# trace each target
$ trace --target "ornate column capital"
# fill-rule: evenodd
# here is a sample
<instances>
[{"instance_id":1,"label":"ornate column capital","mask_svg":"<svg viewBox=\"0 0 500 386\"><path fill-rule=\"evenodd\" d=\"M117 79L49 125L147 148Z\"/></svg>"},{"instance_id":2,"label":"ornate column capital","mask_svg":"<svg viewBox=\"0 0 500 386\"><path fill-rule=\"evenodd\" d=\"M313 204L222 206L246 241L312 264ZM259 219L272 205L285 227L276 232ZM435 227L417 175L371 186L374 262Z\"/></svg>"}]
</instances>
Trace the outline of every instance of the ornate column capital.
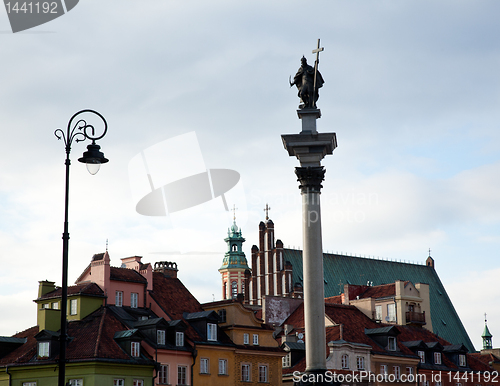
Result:
<instances>
[{"instance_id":1,"label":"ornate column capital","mask_svg":"<svg viewBox=\"0 0 500 386\"><path fill-rule=\"evenodd\" d=\"M315 192L319 193L322 187L321 183L324 179L325 173L326 171L323 166L311 166L309 167L296 167L295 172L297 176L297 179L300 183L299 188L302 194L310 192Z\"/></svg>"}]
</instances>

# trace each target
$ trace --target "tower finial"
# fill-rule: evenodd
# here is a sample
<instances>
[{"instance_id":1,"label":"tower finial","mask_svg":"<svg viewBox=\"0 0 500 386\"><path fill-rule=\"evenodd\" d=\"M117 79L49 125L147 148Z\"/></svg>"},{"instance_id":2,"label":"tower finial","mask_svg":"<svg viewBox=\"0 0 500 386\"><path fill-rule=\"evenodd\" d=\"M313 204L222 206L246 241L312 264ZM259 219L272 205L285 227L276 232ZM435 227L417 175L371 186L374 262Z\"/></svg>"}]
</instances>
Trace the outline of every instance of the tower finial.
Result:
<instances>
[{"instance_id":1,"label":"tower finial","mask_svg":"<svg viewBox=\"0 0 500 386\"><path fill-rule=\"evenodd\" d=\"M232 207L233 215L233 220L234 222L236 218L235 216L235 212L238 208L237 209L233 203L233 209Z\"/></svg>"},{"instance_id":2,"label":"tower finial","mask_svg":"<svg viewBox=\"0 0 500 386\"><path fill-rule=\"evenodd\" d=\"M266 202L266 206L264 210L266 213L266 221L269 220L268 211L271 210L271 206L270 208Z\"/></svg>"},{"instance_id":3,"label":"tower finial","mask_svg":"<svg viewBox=\"0 0 500 386\"><path fill-rule=\"evenodd\" d=\"M485 326L487 323L487 314L486 313L484 314L485 320Z\"/></svg>"},{"instance_id":4,"label":"tower finial","mask_svg":"<svg viewBox=\"0 0 500 386\"><path fill-rule=\"evenodd\" d=\"M429 258L431 255L431 250L429 247L428 251L429 253Z\"/></svg>"},{"instance_id":5,"label":"tower finial","mask_svg":"<svg viewBox=\"0 0 500 386\"><path fill-rule=\"evenodd\" d=\"M106 239L106 252L108 252L108 239Z\"/></svg>"}]
</instances>

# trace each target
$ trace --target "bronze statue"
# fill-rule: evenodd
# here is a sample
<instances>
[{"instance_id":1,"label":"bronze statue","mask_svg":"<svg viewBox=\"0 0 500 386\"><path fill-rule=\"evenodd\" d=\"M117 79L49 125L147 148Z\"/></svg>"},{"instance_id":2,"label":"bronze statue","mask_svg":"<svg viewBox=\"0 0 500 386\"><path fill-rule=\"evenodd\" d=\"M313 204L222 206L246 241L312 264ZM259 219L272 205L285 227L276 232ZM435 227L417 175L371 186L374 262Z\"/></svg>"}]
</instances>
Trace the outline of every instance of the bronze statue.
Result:
<instances>
[{"instance_id":1,"label":"bronze statue","mask_svg":"<svg viewBox=\"0 0 500 386\"><path fill-rule=\"evenodd\" d=\"M308 108L313 109L317 108L316 103L319 97L319 88L323 87L324 81L320 73L317 69L317 64L314 68L307 64L307 59L303 56L301 60L301 65L294 78L293 83L289 78L290 87L296 84L298 91L298 95L302 102L299 106L300 109Z\"/></svg>"}]
</instances>

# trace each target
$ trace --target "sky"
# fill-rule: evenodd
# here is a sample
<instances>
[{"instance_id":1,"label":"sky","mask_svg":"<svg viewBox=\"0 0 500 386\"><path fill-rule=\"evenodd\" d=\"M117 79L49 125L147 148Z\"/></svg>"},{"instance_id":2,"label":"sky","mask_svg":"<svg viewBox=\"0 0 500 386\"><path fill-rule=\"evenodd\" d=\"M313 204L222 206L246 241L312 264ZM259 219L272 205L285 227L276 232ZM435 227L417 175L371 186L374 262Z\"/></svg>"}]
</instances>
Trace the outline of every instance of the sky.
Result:
<instances>
[{"instance_id":1,"label":"sky","mask_svg":"<svg viewBox=\"0 0 500 386\"><path fill-rule=\"evenodd\" d=\"M258 243L258 223L265 219L264 206L269 203L277 237L288 247L302 247L300 190L293 170L299 163L284 150L280 135L299 133L302 127L296 112L299 102L296 89L288 84L299 67L302 54L313 64L318 37L324 49L318 67L325 81L318 103L322 115L317 124L318 132L336 132L338 148L323 160L326 172L322 195L323 251L424 263L430 249L438 273L476 349L480 349L485 312L496 348L500 338L500 261L500 71L500 3L494 0L464 1L389 0L369 1L320 0L308 3L291 0L240 2L224 0L196 1L83 0L68 13L48 23L13 34L6 12L0 12L0 136L0 309L0 336L9 336L36 324L37 281L48 280L61 284L62 236L64 215L64 144L53 135L57 127L65 130L72 115L83 109L95 109L107 119L108 131L98 143L109 160L94 177L77 161L88 143L73 143L71 154L69 225L69 282L73 284L95 254L108 250L112 265L121 266L121 258L137 255L145 262L176 261L180 279L201 303L221 299L220 267L226 247L224 242L233 214L224 210L221 196L176 216L142 216L135 209L144 191L144 175L133 168L135 159L146 157L160 179L181 175L194 164L198 167L238 171L240 182L224 196L229 207L236 206L236 221L246 239L244 250L249 259L251 246ZM172 146L172 139L185 134L192 140L185 146ZM222 224L209 215L213 209L224 212Z\"/></svg>"}]
</instances>

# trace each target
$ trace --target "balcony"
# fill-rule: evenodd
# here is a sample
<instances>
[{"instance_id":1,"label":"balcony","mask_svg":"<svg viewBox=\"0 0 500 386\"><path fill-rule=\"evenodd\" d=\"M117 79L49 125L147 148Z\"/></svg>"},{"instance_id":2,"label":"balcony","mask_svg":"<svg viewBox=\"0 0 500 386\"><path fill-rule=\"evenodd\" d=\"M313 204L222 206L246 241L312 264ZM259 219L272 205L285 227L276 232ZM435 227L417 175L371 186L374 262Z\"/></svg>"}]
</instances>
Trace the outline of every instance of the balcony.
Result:
<instances>
[{"instance_id":1,"label":"balcony","mask_svg":"<svg viewBox=\"0 0 500 386\"><path fill-rule=\"evenodd\" d=\"M422 325L426 324L425 319L425 311L423 312L407 311L406 314L406 323L409 324L415 324Z\"/></svg>"}]
</instances>

